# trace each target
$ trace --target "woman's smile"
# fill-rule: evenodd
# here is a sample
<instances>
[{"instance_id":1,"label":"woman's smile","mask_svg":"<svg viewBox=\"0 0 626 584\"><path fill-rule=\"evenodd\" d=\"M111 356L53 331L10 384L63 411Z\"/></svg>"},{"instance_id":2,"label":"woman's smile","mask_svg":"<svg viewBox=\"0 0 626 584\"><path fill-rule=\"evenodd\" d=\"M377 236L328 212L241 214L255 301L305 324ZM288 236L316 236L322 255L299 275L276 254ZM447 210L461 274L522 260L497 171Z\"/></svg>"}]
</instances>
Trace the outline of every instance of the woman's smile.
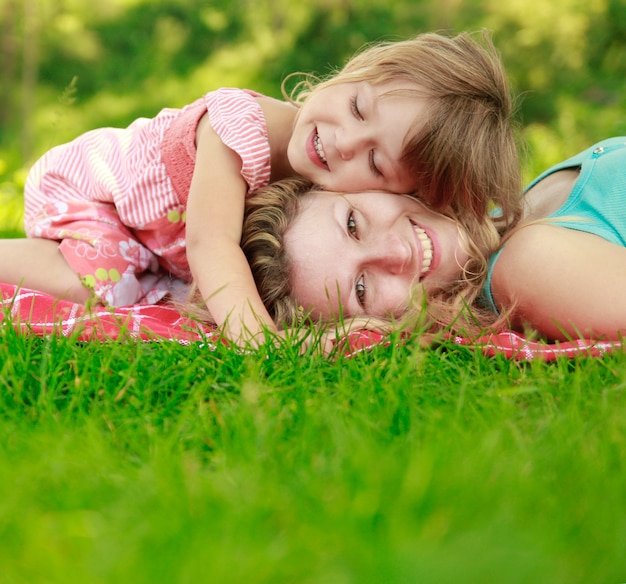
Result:
<instances>
[{"instance_id":1,"label":"woman's smile","mask_svg":"<svg viewBox=\"0 0 626 584\"><path fill-rule=\"evenodd\" d=\"M424 229L411 221L418 241L418 248L421 248L422 256L420 274L420 279L426 276L430 270L433 262L433 252L434 248L432 240Z\"/></svg>"}]
</instances>

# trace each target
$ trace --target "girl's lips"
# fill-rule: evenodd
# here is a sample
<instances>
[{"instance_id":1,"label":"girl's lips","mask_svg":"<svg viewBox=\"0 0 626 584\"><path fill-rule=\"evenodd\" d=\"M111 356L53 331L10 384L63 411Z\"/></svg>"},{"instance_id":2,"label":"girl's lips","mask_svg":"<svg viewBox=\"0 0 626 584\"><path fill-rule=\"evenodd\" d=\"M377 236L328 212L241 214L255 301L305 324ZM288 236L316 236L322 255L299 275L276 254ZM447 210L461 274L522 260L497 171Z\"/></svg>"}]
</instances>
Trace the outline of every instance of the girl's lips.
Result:
<instances>
[{"instance_id":1,"label":"girl's lips","mask_svg":"<svg viewBox=\"0 0 626 584\"><path fill-rule=\"evenodd\" d=\"M325 162L321 157L318 151L318 148L323 151L321 144L319 142L319 137L317 133L317 129L314 128L308 138L306 144L306 151L309 158L315 165L325 170L328 170L328 166Z\"/></svg>"}]
</instances>

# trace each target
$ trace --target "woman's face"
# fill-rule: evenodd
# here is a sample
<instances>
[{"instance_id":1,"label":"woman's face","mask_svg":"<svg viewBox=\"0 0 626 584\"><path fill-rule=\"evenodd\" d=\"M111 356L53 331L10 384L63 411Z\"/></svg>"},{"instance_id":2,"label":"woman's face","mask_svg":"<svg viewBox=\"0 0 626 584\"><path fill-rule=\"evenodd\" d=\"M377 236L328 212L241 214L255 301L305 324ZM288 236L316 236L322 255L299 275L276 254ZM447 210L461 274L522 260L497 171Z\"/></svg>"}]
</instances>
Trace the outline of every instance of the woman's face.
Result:
<instances>
[{"instance_id":1,"label":"woman's face","mask_svg":"<svg viewBox=\"0 0 626 584\"><path fill-rule=\"evenodd\" d=\"M375 191L355 194L340 194L315 191L303 197L298 215L285 233L285 243L292 268L292 291L298 303L316 318L333 319L341 314L347 318L363 315L373 317L401 317L408 306L412 287L420 282L426 291L447 286L458 278L468 257L465 232L451 219L430 210L414 198Z\"/></svg>"}]
</instances>

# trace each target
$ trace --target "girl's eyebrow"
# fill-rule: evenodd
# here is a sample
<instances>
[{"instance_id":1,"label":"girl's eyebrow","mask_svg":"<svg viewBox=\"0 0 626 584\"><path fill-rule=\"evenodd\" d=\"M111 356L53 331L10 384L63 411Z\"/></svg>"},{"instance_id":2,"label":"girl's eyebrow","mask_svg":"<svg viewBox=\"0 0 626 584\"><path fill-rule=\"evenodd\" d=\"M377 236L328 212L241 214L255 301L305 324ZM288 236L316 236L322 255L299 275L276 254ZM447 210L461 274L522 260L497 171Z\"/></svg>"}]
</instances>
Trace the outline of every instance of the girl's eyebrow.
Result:
<instances>
[{"instance_id":1,"label":"girl's eyebrow","mask_svg":"<svg viewBox=\"0 0 626 584\"><path fill-rule=\"evenodd\" d=\"M377 162L377 166L383 175L383 178L386 183L396 183L402 181L403 167L399 160L396 160L394 154L385 147L386 141L379 138L376 147L379 154ZM369 110L368 115L375 117L380 116L380 103L385 100L392 98L396 95L392 92L384 92L374 95L375 91L374 87L370 84L366 84L367 90L363 93L369 94L367 98L369 101ZM388 192L396 192L398 188L390 188ZM402 157L403 147L398 155Z\"/></svg>"},{"instance_id":2,"label":"girl's eyebrow","mask_svg":"<svg viewBox=\"0 0 626 584\"><path fill-rule=\"evenodd\" d=\"M374 86L368 82L364 82L356 91L360 91L365 105L366 107L363 109L367 109L367 113L370 115L378 115L378 102L380 98L380 95L375 95Z\"/></svg>"}]
</instances>

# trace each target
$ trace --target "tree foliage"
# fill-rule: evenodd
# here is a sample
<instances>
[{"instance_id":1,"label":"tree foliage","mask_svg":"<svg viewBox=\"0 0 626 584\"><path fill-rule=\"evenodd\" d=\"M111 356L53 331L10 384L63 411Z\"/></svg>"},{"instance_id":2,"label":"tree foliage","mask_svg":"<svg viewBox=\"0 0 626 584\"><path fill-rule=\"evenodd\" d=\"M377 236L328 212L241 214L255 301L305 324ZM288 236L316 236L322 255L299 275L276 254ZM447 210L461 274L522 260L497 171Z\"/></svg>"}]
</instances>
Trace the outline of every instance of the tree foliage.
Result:
<instances>
[{"instance_id":1,"label":"tree foliage","mask_svg":"<svg viewBox=\"0 0 626 584\"><path fill-rule=\"evenodd\" d=\"M45 150L91 128L104 125L124 126L136 117L153 115L163 107L177 107L218 86L248 86L279 97L281 82L290 71L305 71L323 74L340 65L367 41L404 38L429 30L449 32L487 28L492 32L520 101L519 117L529 152L527 172L533 172L604 136L626 133L625 99L626 79L626 0L508 0L505 4L497 0L397 0L391 5L385 0L316 0L297 4L287 0L93 0L0 0L0 182L19 182L20 172Z\"/></svg>"}]
</instances>

